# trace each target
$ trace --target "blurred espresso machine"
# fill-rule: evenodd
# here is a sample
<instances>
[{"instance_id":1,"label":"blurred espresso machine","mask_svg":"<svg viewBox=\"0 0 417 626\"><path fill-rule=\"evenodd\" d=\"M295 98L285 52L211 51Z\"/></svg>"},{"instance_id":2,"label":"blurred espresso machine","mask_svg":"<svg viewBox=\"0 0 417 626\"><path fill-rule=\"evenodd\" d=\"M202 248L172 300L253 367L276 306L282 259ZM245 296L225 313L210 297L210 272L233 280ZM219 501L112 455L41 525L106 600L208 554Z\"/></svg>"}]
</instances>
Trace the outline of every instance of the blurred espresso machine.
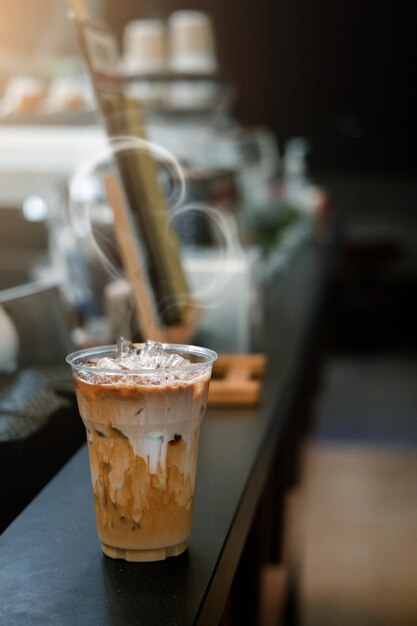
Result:
<instances>
[{"instance_id":1,"label":"blurred espresso machine","mask_svg":"<svg viewBox=\"0 0 417 626\"><path fill-rule=\"evenodd\" d=\"M171 199L180 188L183 206L173 208L173 223L180 241L184 266L194 295L203 303L202 338L216 349L233 352L249 352L252 346L253 328L258 323L261 295L259 288L260 258L251 238L248 216L270 200L271 190L279 175L280 161L276 141L267 128L241 128L230 112L235 90L219 69L212 21L207 14L195 11L177 11L166 20L136 20L126 25L120 62L126 92L143 110L149 142L165 150L178 165L176 181L163 162L158 169L161 185ZM96 110L84 69L66 55L50 77L39 62L33 66L34 75L4 81L0 110L0 292L29 283L55 285L69 310L72 325L86 331L71 336L76 342L91 341L114 341L114 331L106 318L106 296L109 284L123 278L112 230L113 219L102 184L102 174L113 166L106 157L101 162L97 155L106 154L106 137ZM234 311L236 299L242 301L238 313ZM95 169L87 168L90 160L95 160Z\"/></svg>"}]
</instances>

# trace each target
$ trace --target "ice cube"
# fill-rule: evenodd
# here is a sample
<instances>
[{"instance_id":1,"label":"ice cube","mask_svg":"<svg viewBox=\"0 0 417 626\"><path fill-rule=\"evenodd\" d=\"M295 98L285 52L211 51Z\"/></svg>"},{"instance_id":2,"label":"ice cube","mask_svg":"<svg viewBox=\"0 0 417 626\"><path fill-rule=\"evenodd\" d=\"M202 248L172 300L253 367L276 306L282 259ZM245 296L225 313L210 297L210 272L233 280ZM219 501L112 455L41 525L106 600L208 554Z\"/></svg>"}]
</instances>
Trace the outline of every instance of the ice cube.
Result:
<instances>
[{"instance_id":1,"label":"ice cube","mask_svg":"<svg viewBox=\"0 0 417 626\"><path fill-rule=\"evenodd\" d=\"M161 363L164 359L164 351L162 343L149 340L145 344L143 348L137 356L137 367L140 369L155 369L160 367Z\"/></svg>"},{"instance_id":2,"label":"ice cube","mask_svg":"<svg viewBox=\"0 0 417 626\"><path fill-rule=\"evenodd\" d=\"M120 337L117 341L116 352L116 358L122 358L129 355L129 353L132 349L133 343L132 345L132 341L129 340L124 337Z\"/></svg>"},{"instance_id":3,"label":"ice cube","mask_svg":"<svg viewBox=\"0 0 417 626\"><path fill-rule=\"evenodd\" d=\"M104 357L100 359L97 362L95 367L98 369L113 370L121 370L123 369L120 363L114 359L109 357Z\"/></svg>"},{"instance_id":4,"label":"ice cube","mask_svg":"<svg viewBox=\"0 0 417 626\"><path fill-rule=\"evenodd\" d=\"M159 342L151 340L147 340L140 354L142 357L147 356L151 357L164 356L164 351L163 344Z\"/></svg>"},{"instance_id":5,"label":"ice cube","mask_svg":"<svg viewBox=\"0 0 417 626\"><path fill-rule=\"evenodd\" d=\"M161 366L164 368L178 368L185 367L190 364L189 360L184 358L180 355L175 353L173 354L166 355L167 357Z\"/></svg>"},{"instance_id":6,"label":"ice cube","mask_svg":"<svg viewBox=\"0 0 417 626\"><path fill-rule=\"evenodd\" d=\"M106 357L99 360L96 364L97 369L118 370L147 370L152 371L165 369L168 370L177 370L186 367L191 362L178 354L165 351L162 343L151 340L147 340L142 349L137 348L131 341L121 336L117 343L116 356L114 359ZM152 379L148 384L162 384L164 378L171 378L171 374L165 373L156 380L152 372Z\"/></svg>"},{"instance_id":7,"label":"ice cube","mask_svg":"<svg viewBox=\"0 0 417 626\"><path fill-rule=\"evenodd\" d=\"M133 370L137 370L146 369L143 364L139 356L134 352L125 357L119 360L124 369Z\"/></svg>"}]
</instances>

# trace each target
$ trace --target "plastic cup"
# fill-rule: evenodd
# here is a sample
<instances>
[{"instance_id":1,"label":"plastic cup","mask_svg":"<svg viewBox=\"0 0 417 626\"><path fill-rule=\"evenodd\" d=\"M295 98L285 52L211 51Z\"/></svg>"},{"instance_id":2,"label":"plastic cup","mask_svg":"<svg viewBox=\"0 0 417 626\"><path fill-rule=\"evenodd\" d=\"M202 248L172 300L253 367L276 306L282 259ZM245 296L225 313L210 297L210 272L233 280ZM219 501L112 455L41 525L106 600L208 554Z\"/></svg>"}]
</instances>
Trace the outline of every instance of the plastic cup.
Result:
<instances>
[{"instance_id":1,"label":"plastic cup","mask_svg":"<svg viewBox=\"0 0 417 626\"><path fill-rule=\"evenodd\" d=\"M172 13L168 21L170 54L169 61L170 68L175 72L184 72L211 73L217 70L217 64L212 21L205 12L185 10Z\"/></svg>"},{"instance_id":2,"label":"plastic cup","mask_svg":"<svg viewBox=\"0 0 417 626\"><path fill-rule=\"evenodd\" d=\"M97 527L104 554L110 557L134 561L155 561L178 555L186 550L191 529L200 425L205 412L212 366L217 356L214 351L193 346L164 344L164 350L186 357L191 363L179 368L132 370L99 369L89 366L89 361L116 356L116 345L83 350L70 354L66 360L71 365L80 414L86 427Z\"/></svg>"},{"instance_id":3,"label":"plastic cup","mask_svg":"<svg viewBox=\"0 0 417 626\"><path fill-rule=\"evenodd\" d=\"M166 67L165 34L165 26L163 22L159 20L135 20L127 24L124 33L124 56L125 68L128 72L145 73L159 73L165 71Z\"/></svg>"}]
</instances>

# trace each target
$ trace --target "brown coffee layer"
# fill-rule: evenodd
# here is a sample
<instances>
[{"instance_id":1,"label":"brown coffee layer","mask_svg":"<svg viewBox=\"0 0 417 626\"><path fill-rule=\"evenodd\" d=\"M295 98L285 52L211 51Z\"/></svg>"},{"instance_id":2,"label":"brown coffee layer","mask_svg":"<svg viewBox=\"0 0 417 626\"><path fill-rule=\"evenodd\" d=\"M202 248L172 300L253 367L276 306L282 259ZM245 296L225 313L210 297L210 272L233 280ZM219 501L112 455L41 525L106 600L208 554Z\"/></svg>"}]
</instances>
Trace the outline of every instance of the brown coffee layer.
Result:
<instances>
[{"instance_id":1,"label":"brown coffee layer","mask_svg":"<svg viewBox=\"0 0 417 626\"><path fill-rule=\"evenodd\" d=\"M191 527L196 465L198 452L199 426L206 408L209 380L209 373L195 380L162 385L148 386L129 380L128 384L96 384L74 377L80 413L86 426L98 532L103 544L117 548L131 550L152 550L183 543L188 539Z\"/></svg>"},{"instance_id":2,"label":"brown coffee layer","mask_svg":"<svg viewBox=\"0 0 417 626\"><path fill-rule=\"evenodd\" d=\"M131 426L135 429L140 426L165 425L201 419L205 412L209 385L209 374L192 382L148 387L140 384L120 385L99 385L85 382L76 377L74 379L80 413L84 421L89 421L122 428Z\"/></svg>"},{"instance_id":3,"label":"brown coffee layer","mask_svg":"<svg viewBox=\"0 0 417 626\"><path fill-rule=\"evenodd\" d=\"M89 437L89 452L98 530L101 540L108 545L131 549L148 549L173 545L184 541L188 538L191 528L194 477L180 471L189 452L186 447L191 444L194 458L194 469L198 450L198 427L189 443L179 438L168 444L165 469L162 480L155 474L150 473L146 462L143 458L136 456L129 441L124 439L107 437L103 438L96 433Z\"/></svg>"}]
</instances>

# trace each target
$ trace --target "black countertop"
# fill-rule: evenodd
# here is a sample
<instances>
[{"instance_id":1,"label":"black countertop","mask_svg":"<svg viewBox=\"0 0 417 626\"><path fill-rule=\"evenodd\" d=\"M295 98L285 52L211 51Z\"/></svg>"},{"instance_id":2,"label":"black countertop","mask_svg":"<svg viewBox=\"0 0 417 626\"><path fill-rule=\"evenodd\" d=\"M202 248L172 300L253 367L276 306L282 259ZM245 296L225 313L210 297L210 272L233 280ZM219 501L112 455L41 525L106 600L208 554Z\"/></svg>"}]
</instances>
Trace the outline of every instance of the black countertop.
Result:
<instances>
[{"instance_id":1,"label":"black countertop","mask_svg":"<svg viewBox=\"0 0 417 626\"><path fill-rule=\"evenodd\" d=\"M134 564L110 559L102 555L96 531L86 446L82 448L11 525L0 539L0 622L8 625L106 625L143 624L147 625L218 624L269 471L283 431L287 414L285 408L294 386L303 351L305 337L316 311L321 282L320 255L314 245L303 245L285 267L272 276L267 291L266 316L266 349L270 358L261 406L251 409L208 409L202 428L192 533L187 552L178 557L155 563Z\"/></svg>"}]
</instances>

